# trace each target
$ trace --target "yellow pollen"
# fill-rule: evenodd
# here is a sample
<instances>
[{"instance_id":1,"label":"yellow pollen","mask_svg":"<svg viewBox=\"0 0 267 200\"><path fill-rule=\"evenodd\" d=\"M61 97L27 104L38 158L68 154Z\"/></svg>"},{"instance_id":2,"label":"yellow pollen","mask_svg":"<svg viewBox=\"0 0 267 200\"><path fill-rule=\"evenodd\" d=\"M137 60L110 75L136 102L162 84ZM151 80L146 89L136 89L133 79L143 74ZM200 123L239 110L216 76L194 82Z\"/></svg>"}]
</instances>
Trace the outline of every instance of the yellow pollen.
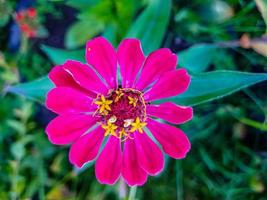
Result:
<instances>
[{"instance_id":1,"label":"yellow pollen","mask_svg":"<svg viewBox=\"0 0 267 200\"><path fill-rule=\"evenodd\" d=\"M135 121L136 122L134 122L131 124L132 128L131 127L130 132L133 132L137 130L141 133L143 133L143 132L142 128L146 126L148 124L144 122L141 122L139 117L137 117Z\"/></svg>"},{"instance_id":2,"label":"yellow pollen","mask_svg":"<svg viewBox=\"0 0 267 200\"><path fill-rule=\"evenodd\" d=\"M129 96L128 97L130 106L131 105L133 105L133 107L136 107L138 100L137 98L133 98Z\"/></svg>"},{"instance_id":3,"label":"yellow pollen","mask_svg":"<svg viewBox=\"0 0 267 200\"><path fill-rule=\"evenodd\" d=\"M99 112L104 114L105 116L107 113L107 111L111 111L111 109L109 105L112 104L113 101L111 100L106 100L104 96L102 94L101 96L101 100L95 101L94 103L98 105Z\"/></svg>"},{"instance_id":4,"label":"yellow pollen","mask_svg":"<svg viewBox=\"0 0 267 200\"><path fill-rule=\"evenodd\" d=\"M124 95L123 91L120 89L121 90L116 90L116 93L117 95L115 99L115 102L118 102L120 98Z\"/></svg>"},{"instance_id":5,"label":"yellow pollen","mask_svg":"<svg viewBox=\"0 0 267 200\"><path fill-rule=\"evenodd\" d=\"M105 125L102 125L102 127L105 131L105 134L103 135L107 136L110 135L117 136L115 131L118 127L115 125L109 122Z\"/></svg>"}]
</instances>

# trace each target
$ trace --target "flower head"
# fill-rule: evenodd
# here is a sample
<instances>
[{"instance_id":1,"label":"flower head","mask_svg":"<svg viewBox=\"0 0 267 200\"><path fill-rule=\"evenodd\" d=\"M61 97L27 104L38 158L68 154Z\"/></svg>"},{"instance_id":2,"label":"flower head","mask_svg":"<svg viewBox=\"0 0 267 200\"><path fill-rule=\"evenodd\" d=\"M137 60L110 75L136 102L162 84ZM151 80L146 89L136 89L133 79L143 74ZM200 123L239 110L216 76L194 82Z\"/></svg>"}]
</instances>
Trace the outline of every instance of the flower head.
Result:
<instances>
[{"instance_id":1,"label":"flower head","mask_svg":"<svg viewBox=\"0 0 267 200\"><path fill-rule=\"evenodd\" d=\"M37 13L35 8L27 8L29 9L22 10L16 13L15 15L15 19L19 26L21 30L21 31L26 37L31 38L36 36L37 32L37 31L39 24L37 17Z\"/></svg>"},{"instance_id":2,"label":"flower head","mask_svg":"<svg viewBox=\"0 0 267 200\"><path fill-rule=\"evenodd\" d=\"M191 119L193 114L192 107L179 106L169 101L156 106L153 102L160 99L178 95L186 91L190 82L190 77L185 69L176 69L177 57L167 48L158 49L145 57L141 48L140 41L136 39L127 39L123 40L116 51L108 41L101 37L88 41L86 48L87 65L70 59L62 65L54 67L48 75L56 87L47 94L46 107L59 115L50 122L46 129L49 140L55 144L61 145L72 144L70 149L69 158L71 163L78 167L82 167L85 163L96 159L95 171L98 181L105 184L114 184L120 176L131 186L136 185L142 185L146 182L148 175L155 175L161 172L164 166L164 159L162 150L170 156L176 159L180 159L185 157L190 148L190 142L182 130L174 126L157 121L156 117L175 125L183 123ZM162 149L150 138L151 133L161 146ZM105 137L107 141L102 151L99 151ZM119 68L121 79L118 79L117 68Z\"/></svg>"}]
</instances>

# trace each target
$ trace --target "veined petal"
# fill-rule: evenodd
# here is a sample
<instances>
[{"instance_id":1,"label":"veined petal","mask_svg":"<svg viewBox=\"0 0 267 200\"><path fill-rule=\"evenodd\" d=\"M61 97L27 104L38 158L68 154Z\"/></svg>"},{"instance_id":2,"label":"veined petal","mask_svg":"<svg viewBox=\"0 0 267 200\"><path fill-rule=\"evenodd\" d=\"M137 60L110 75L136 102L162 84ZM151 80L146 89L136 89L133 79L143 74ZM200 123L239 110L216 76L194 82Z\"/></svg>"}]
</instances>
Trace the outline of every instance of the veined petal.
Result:
<instances>
[{"instance_id":1,"label":"veined petal","mask_svg":"<svg viewBox=\"0 0 267 200\"><path fill-rule=\"evenodd\" d=\"M153 116L159 118L160 118L174 124L181 124L186 122L192 119L193 115L193 111L192 107L180 106L177 105L171 102L167 102L159 105L147 105L146 109L147 113L149 116Z\"/></svg>"},{"instance_id":2,"label":"veined petal","mask_svg":"<svg viewBox=\"0 0 267 200\"><path fill-rule=\"evenodd\" d=\"M46 132L51 143L61 145L68 144L74 141L78 138L88 130L97 122L97 118L95 118L89 115L83 114L64 114L66 115L62 115L58 116L51 121L46 128Z\"/></svg>"},{"instance_id":3,"label":"veined petal","mask_svg":"<svg viewBox=\"0 0 267 200\"><path fill-rule=\"evenodd\" d=\"M122 158L121 145L120 139L114 136L110 136L104 148L98 158L95 165L95 169L96 177L100 183L105 184L109 184L111 185L115 183L118 179L121 173L122 162Z\"/></svg>"},{"instance_id":4,"label":"veined petal","mask_svg":"<svg viewBox=\"0 0 267 200\"><path fill-rule=\"evenodd\" d=\"M160 123L156 121L151 119L147 119L148 124L147 125L148 128L159 143L161 144L164 151L167 154L171 157L178 159L180 159L184 158L190 149L190 143L187 137L182 130L181 130L177 128L166 124Z\"/></svg>"},{"instance_id":5,"label":"veined petal","mask_svg":"<svg viewBox=\"0 0 267 200\"><path fill-rule=\"evenodd\" d=\"M96 110L96 105L92 103L92 99L90 97L79 91L68 87L58 87L49 91L47 95L46 102L46 107L58 114L72 113L89 112Z\"/></svg>"},{"instance_id":6,"label":"veined petal","mask_svg":"<svg viewBox=\"0 0 267 200\"><path fill-rule=\"evenodd\" d=\"M155 51L150 54L147 58L144 65L139 78L136 83L135 88L139 90L143 90L156 80L163 74L168 71L170 71L175 70L177 63L177 56L173 53L167 48L163 48Z\"/></svg>"},{"instance_id":7,"label":"veined petal","mask_svg":"<svg viewBox=\"0 0 267 200\"><path fill-rule=\"evenodd\" d=\"M127 139L124 144L123 156L122 175L127 184L130 186L138 185L139 186L143 185L146 182L147 178L147 173L142 169L137 161L138 161L138 157L135 145L135 140L133 139Z\"/></svg>"},{"instance_id":8,"label":"veined petal","mask_svg":"<svg viewBox=\"0 0 267 200\"><path fill-rule=\"evenodd\" d=\"M159 173L163 170L164 166L164 160L162 152L158 146L148 137L146 133L140 134L141 133L136 133L134 134L136 149L137 149L138 159L139 165L150 175L155 175Z\"/></svg>"},{"instance_id":9,"label":"veined petal","mask_svg":"<svg viewBox=\"0 0 267 200\"><path fill-rule=\"evenodd\" d=\"M104 128L103 130L100 126L87 134L82 136L75 141L72 145L70 149L69 155L69 159L71 163L80 168L86 163L86 162L91 161L97 156L99 149L104 138Z\"/></svg>"},{"instance_id":10,"label":"veined petal","mask_svg":"<svg viewBox=\"0 0 267 200\"><path fill-rule=\"evenodd\" d=\"M108 90L107 86L105 85L97 75L94 70L93 70L87 65L79 62L77 61L69 60L64 63L63 67L68 73L72 75L73 79L82 87L88 90L93 91L97 93L106 94Z\"/></svg>"},{"instance_id":11,"label":"veined petal","mask_svg":"<svg viewBox=\"0 0 267 200\"><path fill-rule=\"evenodd\" d=\"M190 77L186 70L184 69L177 69L179 70L171 71L167 72L161 76L159 80L153 85L151 89L148 90L144 95L144 99L147 101L153 101L158 99L170 97L175 96L182 93L186 91L189 85L190 81Z\"/></svg>"},{"instance_id":12,"label":"veined petal","mask_svg":"<svg viewBox=\"0 0 267 200\"><path fill-rule=\"evenodd\" d=\"M91 91L85 89L79 85L67 71L65 71L62 65L58 65L58 66L53 67L51 71L49 72L48 76L50 80L54 83L56 87L69 87L80 91L83 92L89 96L93 98L97 97L96 96L96 94Z\"/></svg>"},{"instance_id":13,"label":"veined petal","mask_svg":"<svg viewBox=\"0 0 267 200\"><path fill-rule=\"evenodd\" d=\"M104 78L111 88L116 88L117 86L117 56L114 48L113 47L105 38L101 37L97 37L87 42L86 47L86 59L88 63L96 69L103 78Z\"/></svg>"},{"instance_id":14,"label":"veined petal","mask_svg":"<svg viewBox=\"0 0 267 200\"><path fill-rule=\"evenodd\" d=\"M118 62L120 66L120 70L122 78L122 87L127 88L131 88L141 67L142 67L145 57L141 48L140 40L136 39L124 39L120 44L117 51L118 57Z\"/></svg>"}]
</instances>

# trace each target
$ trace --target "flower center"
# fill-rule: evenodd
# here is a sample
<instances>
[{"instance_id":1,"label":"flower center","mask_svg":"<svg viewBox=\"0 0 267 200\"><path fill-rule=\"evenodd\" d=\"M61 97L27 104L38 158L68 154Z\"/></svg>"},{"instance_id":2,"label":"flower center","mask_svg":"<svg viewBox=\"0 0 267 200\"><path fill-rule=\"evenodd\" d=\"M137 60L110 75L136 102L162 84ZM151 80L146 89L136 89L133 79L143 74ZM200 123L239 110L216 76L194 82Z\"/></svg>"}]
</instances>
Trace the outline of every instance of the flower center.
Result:
<instances>
[{"instance_id":1,"label":"flower center","mask_svg":"<svg viewBox=\"0 0 267 200\"><path fill-rule=\"evenodd\" d=\"M100 95L95 99L94 103L98 105L98 109L96 110L95 115L101 117L102 128L105 129L105 136L109 135L113 135L124 140L130 138L130 133L137 131L140 133L143 133L142 127L146 126L145 120L146 122L146 102L144 101L142 92L134 89L128 88L123 89L113 90L106 95Z\"/></svg>"}]
</instances>

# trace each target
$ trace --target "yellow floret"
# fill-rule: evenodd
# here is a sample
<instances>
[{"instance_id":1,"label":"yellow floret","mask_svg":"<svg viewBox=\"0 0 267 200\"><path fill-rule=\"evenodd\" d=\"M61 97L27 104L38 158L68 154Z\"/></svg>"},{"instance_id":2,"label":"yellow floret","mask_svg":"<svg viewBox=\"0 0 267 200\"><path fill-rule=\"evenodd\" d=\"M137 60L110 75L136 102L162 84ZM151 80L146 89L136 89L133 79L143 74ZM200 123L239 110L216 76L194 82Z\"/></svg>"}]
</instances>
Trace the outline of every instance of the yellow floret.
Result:
<instances>
[{"instance_id":1,"label":"yellow floret","mask_svg":"<svg viewBox=\"0 0 267 200\"><path fill-rule=\"evenodd\" d=\"M101 99L97 101L93 102L98 105L99 112L104 114L106 111L111 111L110 104L112 104L113 101L111 100L104 99L106 98L102 95L101 94Z\"/></svg>"},{"instance_id":2,"label":"yellow floret","mask_svg":"<svg viewBox=\"0 0 267 200\"><path fill-rule=\"evenodd\" d=\"M131 105L133 105L133 107L136 107L138 100L137 98L133 98L129 96L128 97L130 106Z\"/></svg>"},{"instance_id":3,"label":"yellow floret","mask_svg":"<svg viewBox=\"0 0 267 200\"><path fill-rule=\"evenodd\" d=\"M109 122L105 125L102 125L102 127L105 131L105 134L103 135L107 136L110 135L117 136L115 131L118 127L116 125Z\"/></svg>"},{"instance_id":4,"label":"yellow floret","mask_svg":"<svg viewBox=\"0 0 267 200\"><path fill-rule=\"evenodd\" d=\"M143 129L141 129L147 125L147 123L143 122L141 122L139 117L137 117L135 121L135 123L134 121L131 125L132 127L130 131L131 132L133 132L137 130L141 133L143 133Z\"/></svg>"}]
</instances>

